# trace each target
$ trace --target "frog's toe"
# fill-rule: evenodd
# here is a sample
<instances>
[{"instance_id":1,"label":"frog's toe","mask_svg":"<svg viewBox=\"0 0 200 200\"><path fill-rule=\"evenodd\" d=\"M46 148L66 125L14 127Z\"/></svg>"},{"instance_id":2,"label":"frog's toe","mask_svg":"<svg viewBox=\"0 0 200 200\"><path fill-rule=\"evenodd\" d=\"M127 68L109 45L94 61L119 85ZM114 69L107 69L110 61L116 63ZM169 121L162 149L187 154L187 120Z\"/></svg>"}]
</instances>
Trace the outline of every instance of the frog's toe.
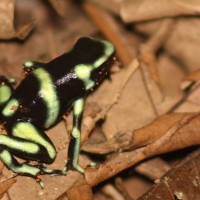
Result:
<instances>
[{"instance_id":1,"label":"frog's toe","mask_svg":"<svg viewBox=\"0 0 200 200\"><path fill-rule=\"evenodd\" d=\"M53 176L60 175L65 175L62 170L52 169L48 169L45 168L41 169L41 174L49 174Z\"/></svg>"},{"instance_id":2,"label":"frog's toe","mask_svg":"<svg viewBox=\"0 0 200 200\"><path fill-rule=\"evenodd\" d=\"M76 171L77 171L81 173L84 173L84 169L78 164L74 164L72 165L71 163L67 163L63 170L62 169L63 173L67 173L65 172L69 170Z\"/></svg>"},{"instance_id":3,"label":"frog's toe","mask_svg":"<svg viewBox=\"0 0 200 200\"><path fill-rule=\"evenodd\" d=\"M36 183L37 181L40 185L42 189L44 189L44 185L39 175L37 175L36 179Z\"/></svg>"}]
</instances>

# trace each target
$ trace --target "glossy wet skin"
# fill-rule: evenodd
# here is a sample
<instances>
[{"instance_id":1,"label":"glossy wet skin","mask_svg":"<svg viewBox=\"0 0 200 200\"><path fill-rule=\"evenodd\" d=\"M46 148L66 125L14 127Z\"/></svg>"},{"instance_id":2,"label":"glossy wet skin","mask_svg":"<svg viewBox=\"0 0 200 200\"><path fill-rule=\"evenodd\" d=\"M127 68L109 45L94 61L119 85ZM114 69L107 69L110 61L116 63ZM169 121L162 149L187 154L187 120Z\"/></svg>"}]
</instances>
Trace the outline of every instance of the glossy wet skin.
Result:
<instances>
[{"instance_id":1,"label":"glossy wet skin","mask_svg":"<svg viewBox=\"0 0 200 200\"><path fill-rule=\"evenodd\" d=\"M113 62L115 50L113 45L107 41L97 40L87 37L85 37L78 40L72 49L66 53L45 64L43 63L27 61L24 65L24 69L26 77L14 91L5 77L0 76L0 119L3 126L7 132L7 135L0 135L0 158L5 164L5 165L16 173L36 178L42 173L55 174L65 174L68 169L81 171L83 174L84 170L78 163L78 158L80 146L80 129L84 107L84 98L88 91L100 82L109 69ZM56 156L56 151L54 145L46 135L44 130L50 127L59 121L66 113L73 104L73 128L70 135L71 140L68 151L68 161L63 170L50 170L43 168L40 169L35 166L31 166L25 163L19 164L11 154L31 160L37 160L42 163L52 163ZM43 187L42 181L39 179L39 183Z\"/></svg>"}]
</instances>

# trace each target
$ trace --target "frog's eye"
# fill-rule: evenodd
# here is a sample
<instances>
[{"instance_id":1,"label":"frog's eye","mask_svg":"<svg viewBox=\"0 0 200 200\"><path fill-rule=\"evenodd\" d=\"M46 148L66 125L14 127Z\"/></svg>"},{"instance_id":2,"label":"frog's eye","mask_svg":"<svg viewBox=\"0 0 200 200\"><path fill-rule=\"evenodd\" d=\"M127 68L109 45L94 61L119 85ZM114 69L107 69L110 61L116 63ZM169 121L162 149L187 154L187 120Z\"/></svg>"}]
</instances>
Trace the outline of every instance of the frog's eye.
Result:
<instances>
[{"instance_id":1,"label":"frog's eye","mask_svg":"<svg viewBox=\"0 0 200 200\"><path fill-rule=\"evenodd\" d=\"M113 56L110 57L110 58L103 63L97 68L96 68L92 71L90 76L91 80L95 81L97 85L99 81L106 75L114 60Z\"/></svg>"}]
</instances>

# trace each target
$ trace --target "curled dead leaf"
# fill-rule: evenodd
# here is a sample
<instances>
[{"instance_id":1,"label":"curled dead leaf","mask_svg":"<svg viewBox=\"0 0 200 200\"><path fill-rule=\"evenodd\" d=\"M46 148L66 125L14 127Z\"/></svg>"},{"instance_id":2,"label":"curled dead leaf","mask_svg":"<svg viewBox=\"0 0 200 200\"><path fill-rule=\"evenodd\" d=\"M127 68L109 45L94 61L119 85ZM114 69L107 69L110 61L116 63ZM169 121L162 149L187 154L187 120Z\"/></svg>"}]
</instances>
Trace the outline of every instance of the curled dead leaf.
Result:
<instances>
[{"instance_id":1,"label":"curled dead leaf","mask_svg":"<svg viewBox=\"0 0 200 200\"><path fill-rule=\"evenodd\" d=\"M153 156L181 149L191 146L196 145L200 143L199 137L200 121L200 112L195 113L174 113L166 115L159 117L154 121L150 124L142 128L137 130L133 132L134 140L134 144L131 148L141 147L133 151L120 153L116 154L111 157L104 163L100 165L98 169L92 168L87 168L85 174L87 182L91 185L95 185L100 182L118 173L123 170L128 168L132 166L140 161Z\"/></svg>"}]
</instances>

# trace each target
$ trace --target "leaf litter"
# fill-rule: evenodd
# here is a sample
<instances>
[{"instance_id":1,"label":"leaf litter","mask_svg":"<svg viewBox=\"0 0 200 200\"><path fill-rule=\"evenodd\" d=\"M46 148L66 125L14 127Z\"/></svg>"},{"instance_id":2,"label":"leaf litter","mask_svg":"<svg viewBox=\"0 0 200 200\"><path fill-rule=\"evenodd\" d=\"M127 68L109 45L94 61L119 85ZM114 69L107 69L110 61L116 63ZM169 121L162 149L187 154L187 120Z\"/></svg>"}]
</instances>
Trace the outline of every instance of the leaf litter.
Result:
<instances>
[{"instance_id":1,"label":"leaf litter","mask_svg":"<svg viewBox=\"0 0 200 200\"><path fill-rule=\"evenodd\" d=\"M12 27L14 23L12 17L13 13L14 1L12 1L12 8L10 12L10 26L13 30L11 36L7 34L1 38L6 39L17 37L21 39L26 37L26 41L20 42L16 40L9 42L1 41L0 48L2 52L0 59L1 66L0 70L3 75L16 78L18 85L21 78L21 63L29 59L45 62L55 57L73 45L77 38L83 35L91 35L95 37L103 37L96 31L101 30L102 34L116 45L118 56L125 68L111 74L110 80L105 80L97 90L89 95L86 104L91 105L95 102L95 106L87 109L94 110L86 113L93 113L91 117L85 117L82 128L84 133L82 140L84 151L97 154L104 154L104 161L97 162L97 166L86 168L85 178L77 172L68 172L67 177L56 177L42 176L46 190L40 190L39 186L30 178L18 176L17 181L9 191L7 196L11 199L25 199L29 198L36 199L62 199L66 198L73 199L81 198L93 199L91 188L101 182L139 163L136 172L141 173L140 164L148 158L173 151L200 144L198 140L199 120L199 90L198 83L199 77L198 72L192 72L199 68L199 57L195 55L199 50L199 32L197 28L200 20L195 16L199 6L195 6L193 1L191 5L186 1L182 2L178 1L173 2L165 1L165 7L152 0L151 4L163 9L155 9L156 12L149 12L147 1L134 2L129 0L120 2L112 0L113 6L104 5L107 10L99 9L97 5L104 2L96 0L96 6L91 4L83 3L82 8L90 14L90 18L95 22L91 9L97 9L94 13L97 17L104 16L106 23L94 25L77 5L72 3L63 4L63 0L55 2L50 1L53 11L48 4L41 4L40 10L32 9L36 17L34 28L31 20L27 28L19 30L23 32L23 38ZM171 169L170 173L160 179L160 183L153 187L157 189L148 193L153 199L158 194L162 196L170 194L172 198L186 199L188 195L194 193L193 199L197 198L199 191L191 188L197 185L196 179L197 173L192 173L198 164L194 155L185 159L194 163L190 168L191 174L185 174L188 169L184 169L185 161ZM67 132L69 132L72 119L70 113L66 123L62 122L47 132L58 150L58 157L51 168L62 168L68 142ZM180 179L182 183L186 181L187 185L191 185L186 193L186 188L177 188L175 184L169 187L169 181L174 182L174 177ZM113 17L112 12L122 17L125 22L141 22L131 24L132 30L128 32L123 23ZM87 166L92 160L88 154L84 153L80 158L81 165ZM122 197L137 197L142 194L126 195L126 189L122 189ZM186 91L180 91L181 79L190 83L185 87L181 87ZM138 63L140 67L136 70L131 71L131 66L133 62ZM175 16L178 8L180 17L169 19L162 18ZM95 125L100 118L104 122L101 127ZM169 168L169 164L159 164L158 168ZM135 11L135 15L128 16L131 9ZM93 128L94 129L88 141L84 143ZM148 170L145 175L151 179L160 177L150 177ZM184 175L191 178L187 180L180 178ZM144 168L151 169L151 162ZM162 194L155 192L162 188ZM187 15L193 16L189 18L180 15ZM127 16L122 16L125 9ZM183 78L191 72L194 74ZM175 169L178 174L171 173ZM167 170L160 170L163 174ZM119 6L120 13L116 12ZM116 186L112 184L111 190ZM144 13L140 16L137 12ZM156 158L163 163L161 158ZM126 184L126 179L121 178ZM110 34L104 32L109 30ZM56 16L57 13L62 19ZM105 28L102 24L106 24Z\"/></svg>"}]
</instances>

